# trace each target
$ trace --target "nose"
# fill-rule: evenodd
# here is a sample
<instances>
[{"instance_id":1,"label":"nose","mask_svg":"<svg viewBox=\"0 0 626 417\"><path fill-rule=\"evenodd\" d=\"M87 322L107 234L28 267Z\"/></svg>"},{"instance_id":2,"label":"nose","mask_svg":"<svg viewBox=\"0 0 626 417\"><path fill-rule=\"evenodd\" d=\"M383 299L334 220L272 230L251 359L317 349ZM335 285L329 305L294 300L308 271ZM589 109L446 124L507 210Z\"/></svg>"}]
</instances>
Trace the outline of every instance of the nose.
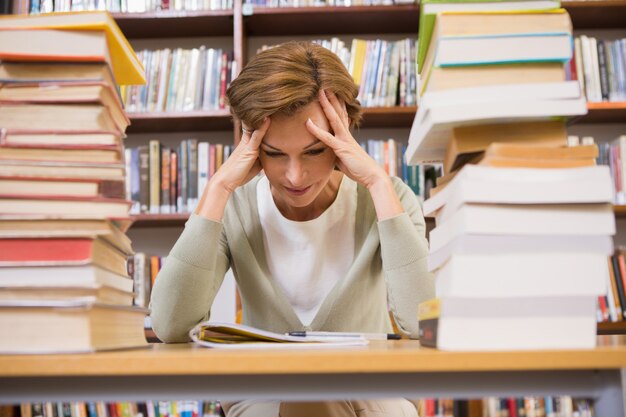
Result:
<instances>
[{"instance_id":1,"label":"nose","mask_svg":"<svg viewBox=\"0 0 626 417\"><path fill-rule=\"evenodd\" d=\"M292 187L296 189L304 185L305 174L305 170L302 162L297 159L291 159L288 164L286 172L286 177Z\"/></svg>"}]
</instances>

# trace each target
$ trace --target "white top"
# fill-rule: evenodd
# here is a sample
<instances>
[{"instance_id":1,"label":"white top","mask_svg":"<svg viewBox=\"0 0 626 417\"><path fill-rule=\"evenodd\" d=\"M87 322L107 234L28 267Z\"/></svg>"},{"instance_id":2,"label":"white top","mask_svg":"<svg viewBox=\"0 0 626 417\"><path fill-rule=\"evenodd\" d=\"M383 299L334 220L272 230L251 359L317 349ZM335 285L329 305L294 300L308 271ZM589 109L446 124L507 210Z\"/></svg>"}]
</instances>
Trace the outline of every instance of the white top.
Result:
<instances>
[{"instance_id":1,"label":"white top","mask_svg":"<svg viewBox=\"0 0 626 417\"><path fill-rule=\"evenodd\" d=\"M325 298L338 281L347 273L353 261L354 249L355 220L357 203L357 183L344 176L335 201L318 218L307 221L293 221L284 217L277 208L270 191L269 182L265 176L257 183L257 198L259 215L262 228L267 262L271 275L281 288L303 325L307 326L312 322Z\"/></svg>"}]
</instances>

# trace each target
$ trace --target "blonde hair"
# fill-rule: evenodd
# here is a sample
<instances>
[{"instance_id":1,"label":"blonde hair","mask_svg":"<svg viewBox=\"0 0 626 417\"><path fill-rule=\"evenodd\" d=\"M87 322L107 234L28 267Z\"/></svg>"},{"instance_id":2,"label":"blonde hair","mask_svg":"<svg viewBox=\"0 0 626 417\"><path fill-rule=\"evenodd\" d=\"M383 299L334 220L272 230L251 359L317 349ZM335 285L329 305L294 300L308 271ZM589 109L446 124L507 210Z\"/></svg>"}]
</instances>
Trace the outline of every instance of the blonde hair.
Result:
<instances>
[{"instance_id":1,"label":"blonde hair","mask_svg":"<svg viewBox=\"0 0 626 417\"><path fill-rule=\"evenodd\" d=\"M320 89L331 91L345 104L350 122L350 129L359 125L361 118L361 107L357 99L358 87L339 58L331 51L315 43L291 41L264 51L255 56L243 69L239 75L230 85L226 93L228 102L233 116L252 128L258 128L265 118L276 114L290 116L296 113L303 107L316 100Z\"/></svg>"}]
</instances>

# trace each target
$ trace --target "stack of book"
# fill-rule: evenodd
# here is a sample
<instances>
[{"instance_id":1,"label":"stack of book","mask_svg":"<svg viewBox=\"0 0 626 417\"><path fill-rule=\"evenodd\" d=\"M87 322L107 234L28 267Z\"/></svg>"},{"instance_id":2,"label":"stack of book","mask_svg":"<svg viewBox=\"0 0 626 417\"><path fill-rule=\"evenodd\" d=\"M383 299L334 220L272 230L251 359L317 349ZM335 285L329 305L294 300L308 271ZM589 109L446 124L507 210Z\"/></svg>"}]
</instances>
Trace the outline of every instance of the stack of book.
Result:
<instances>
[{"instance_id":1,"label":"stack of book","mask_svg":"<svg viewBox=\"0 0 626 417\"><path fill-rule=\"evenodd\" d=\"M611 254L615 222L611 204L613 191L608 168L594 165L598 152L596 145L567 147L566 118L586 113L586 106L577 81L567 81L565 68L572 56L571 22L567 13L552 2L544 2L544 11L526 11L526 6L539 2L514 2L517 11L497 10L503 3L482 3L482 11L448 12L440 10L433 17L432 34L420 33L420 43L427 49L418 65L420 72L420 107L413 124L406 159L411 163L443 160L444 174L424 205L424 215L436 217L436 227L430 234L429 270L435 273L437 298L419 305L420 332L423 344L449 350L483 350L592 348L596 342L596 305L599 296L605 294L608 281L607 256Z\"/></svg>"},{"instance_id":2,"label":"stack of book","mask_svg":"<svg viewBox=\"0 0 626 417\"><path fill-rule=\"evenodd\" d=\"M0 141L0 333L0 353L70 352L146 346L142 328L146 310L133 307L133 282L128 273L127 258L133 254L131 244L125 232L130 223L128 215L130 203L124 199L125 189L123 138L128 121L121 103L117 83L143 82L143 71L133 51L108 13L73 13L32 17L16 16L0 18L0 125L3 129Z\"/></svg>"}]
</instances>

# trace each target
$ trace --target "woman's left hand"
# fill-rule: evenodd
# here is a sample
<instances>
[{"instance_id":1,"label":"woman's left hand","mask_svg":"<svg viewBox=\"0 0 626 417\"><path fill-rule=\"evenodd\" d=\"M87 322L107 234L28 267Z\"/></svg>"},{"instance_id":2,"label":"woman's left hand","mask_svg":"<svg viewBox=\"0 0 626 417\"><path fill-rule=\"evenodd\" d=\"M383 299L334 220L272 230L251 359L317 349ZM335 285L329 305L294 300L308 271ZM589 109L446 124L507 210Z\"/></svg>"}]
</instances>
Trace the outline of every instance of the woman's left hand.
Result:
<instances>
[{"instance_id":1,"label":"woman's left hand","mask_svg":"<svg viewBox=\"0 0 626 417\"><path fill-rule=\"evenodd\" d=\"M345 105L338 99L334 93L321 90L319 94L319 102L334 132L334 135L317 126L311 119L307 119L306 126L310 133L323 142L333 150L338 159L337 165L340 170L351 179L364 185L368 189L379 181L388 177L384 169L377 164L357 142L349 131L349 120Z\"/></svg>"}]
</instances>

